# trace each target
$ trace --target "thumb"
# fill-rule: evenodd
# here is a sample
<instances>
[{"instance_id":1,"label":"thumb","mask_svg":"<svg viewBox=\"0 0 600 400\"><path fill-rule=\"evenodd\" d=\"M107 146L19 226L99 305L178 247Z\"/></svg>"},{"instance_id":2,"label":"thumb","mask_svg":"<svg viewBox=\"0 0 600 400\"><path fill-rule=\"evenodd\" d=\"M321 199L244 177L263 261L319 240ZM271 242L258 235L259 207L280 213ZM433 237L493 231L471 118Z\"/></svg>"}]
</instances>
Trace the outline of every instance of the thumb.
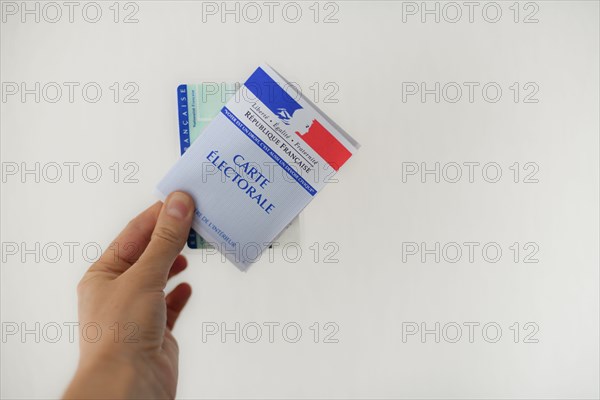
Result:
<instances>
[{"instance_id":1,"label":"thumb","mask_svg":"<svg viewBox=\"0 0 600 400\"><path fill-rule=\"evenodd\" d=\"M137 269L136 274L139 274L144 282L152 282L162 286L161 290L165 287L171 266L185 245L191 226L195 207L192 197L183 192L173 192L167 198L161 209L149 243L146 249L131 270Z\"/></svg>"}]
</instances>

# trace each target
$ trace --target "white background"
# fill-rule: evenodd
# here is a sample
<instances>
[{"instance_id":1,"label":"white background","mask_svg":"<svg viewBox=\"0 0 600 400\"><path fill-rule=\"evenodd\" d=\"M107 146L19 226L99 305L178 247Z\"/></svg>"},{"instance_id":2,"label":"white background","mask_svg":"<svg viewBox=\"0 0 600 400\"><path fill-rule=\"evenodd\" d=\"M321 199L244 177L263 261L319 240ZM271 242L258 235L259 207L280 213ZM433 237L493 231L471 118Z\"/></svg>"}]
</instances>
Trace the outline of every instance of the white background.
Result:
<instances>
[{"instance_id":1,"label":"white background","mask_svg":"<svg viewBox=\"0 0 600 400\"><path fill-rule=\"evenodd\" d=\"M497 24L485 21L480 2L470 23L466 6L460 21L449 23L455 12L447 7L438 24L430 14L423 24L419 15L404 15L402 1L337 1L337 24L321 22L334 9L321 2L318 24L308 2L299 3L303 13L297 24L285 21L280 3L270 24L265 6L261 22L252 23L249 8L236 24L235 16L203 15L203 3L187 1L137 1L136 24L121 23L127 11L120 6L119 24L113 22L112 2L100 2L103 18L96 24L83 20L81 3L69 24L66 6L58 23L7 15L1 26L1 82L80 83L71 104L66 91L56 104L43 98L9 96L1 102L1 154L3 167L68 162L100 163L103 175L99 183L87 183L77 168L73 184L65 176L56 183L30 175L5 176L1 197L3 260L0 279L3 334L13 322L28 329L77 321L75 286L88 265L80 250L85 243L107 244L129 219L153 202L152 188L178 157L175 87L180 83L243 81L260 62L267 62L292 81L364 146L338 174L339 183L331 184L302 212L299 262L287 262L279 248L270 263L266 256L245 274L213 255L203 262L200 251L185 250L191 265L176 281L191 282L194 292L174 331L181 347L178 398L454 397L589 398L599 397L598 290L599 7L596 1L539 1L530 6L520 3L519 23L514 22L513 2L498 2L503 14ZM1 395L5 398L51 398L60 396L74 371L78 356L77 343L69 343L67 327L56 344L32 334L4 336L1 351ZM205 323L245 324L270 322L299 324L304 332L298 343L287 343L279 328L269 344L266 327L259 343L215 335L201 341ZM457 263L416 255L402 259L402 242L425 242L428 248L452 242L479 242L473 263L465 252ZM420 164L480 162L472 184L465 168L457 184L431 175L401 177L409 162ZM433 94L402 99L403 82L425 82L428 88L456 81L464 90L458 103L447 102L453 91L436 103ZM38 241L42 249L47 243L79 242L72 261L66 252L53 264L54 254L8 255L4 249L13 242L33 249ZM449 328L437 344L434 335L402 337L406 322L425 323L428 329L455 322L464 328L459 342L450 343L455 331ZM139 87L135 104L114 101L111 84L133 82ZM497 243L503 251L500 261L491 264L482 257L481 248L487 242ZM81 86L96 81L104 91L97 104L82 98ZM495 161L503 171L498 183L487 183L480 166ZM493 81L504 90L495 104L482 98L481 87ZM486 342L482 326L490 322L503 328L498 343ZM123 183L124 163L138 164L137 183ZM523 263L525 242L538 245L537 263ZM324 323L337 323L336 343L323 343ZM538 183L523 183L526 162L536 163ZM327 82L335 83L337 104L323 102ZM324 263L327 242L337 243L336 263ZM534 343L523 343L528 321L539 327ZM534 103L523 102L528 81L539 87ZM471 104L464 82L479 82ZM465 322L479 322L471 344ZM521 172L517 184L509 167L517 161ZM537 7L537 24L521 21ZM516 241L521 248L517 263L509 247ZM120 163L121 174L115 184L111 164ZM308 327L320 322L319 344ZM516 104L510 87L516 81L521 89ZM316 263L310 246L316 242L320 248ZM309 88L316 82L321 91L319 100ZM514 322L520 323L518 343L514 343Z\"/></svg>"}]
</instances>

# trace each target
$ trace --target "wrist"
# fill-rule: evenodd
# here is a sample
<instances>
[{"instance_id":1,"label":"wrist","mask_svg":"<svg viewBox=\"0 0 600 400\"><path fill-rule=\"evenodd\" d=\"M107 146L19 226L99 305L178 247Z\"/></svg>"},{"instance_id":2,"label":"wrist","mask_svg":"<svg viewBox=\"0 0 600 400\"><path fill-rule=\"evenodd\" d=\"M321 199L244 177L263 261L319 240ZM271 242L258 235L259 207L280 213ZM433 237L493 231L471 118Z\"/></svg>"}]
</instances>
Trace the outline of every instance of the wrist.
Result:
<instances>
[{"instance_id":1,"label":"wrist","mask_svg":"<svg viewBox=\"0 0 600 400\"><path fill-rule=\"evenodd\" d=\"M67 399L90 399L137 398L161 398L165 396L156 385L156 379L150 376L146 364L141 360L137 360L131 357L117 354L101 355L96 355L92 358L85 358L81 359L75 375L63 397Z\"/></svg>"}]
</instances>

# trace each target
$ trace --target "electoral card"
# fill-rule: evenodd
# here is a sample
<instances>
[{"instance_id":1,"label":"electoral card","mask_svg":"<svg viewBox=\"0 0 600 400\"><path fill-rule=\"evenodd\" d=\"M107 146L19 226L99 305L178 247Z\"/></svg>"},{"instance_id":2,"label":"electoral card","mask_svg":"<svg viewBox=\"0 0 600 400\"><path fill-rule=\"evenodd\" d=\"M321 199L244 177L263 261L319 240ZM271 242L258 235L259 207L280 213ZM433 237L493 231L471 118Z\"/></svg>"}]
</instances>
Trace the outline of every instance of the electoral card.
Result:
<instances>
[{"instance_id":1,"label":"electoral card","mask_svg":"<svg viewBox=\"0 0 600 400\"><path fill-rule=\"evenodd\" d=\"M189 148L158 184L157 193L163 201L170 192L180 190L190 193L196 202L196 207L193 228L243 271L261 257L262 252L314 197L325 185L332 171L337 171L359 147L358 143L319 110L298 91L269 66L264 65L258 68L232 96L194 141L190 140Z\"/></svg>"},{"instance_id":2,"label":"electoral card","mask_svg":"<svg viewBox=\"0 0 600 400\"><path fill-rule=\"evenodd\" d=\"M218 82L204 82L199 84L182 84L178 86L177 91L180 153L182 156L214 117L219 114L221 109L240 87L240 83ZM286 227L282 236L277 239L281 243L298 243L300 239L299 215ZM192 228L188 236L187 244L190 249L201 249L211 247L209 243L205 240Z\"/></svg>"}]
</instances>

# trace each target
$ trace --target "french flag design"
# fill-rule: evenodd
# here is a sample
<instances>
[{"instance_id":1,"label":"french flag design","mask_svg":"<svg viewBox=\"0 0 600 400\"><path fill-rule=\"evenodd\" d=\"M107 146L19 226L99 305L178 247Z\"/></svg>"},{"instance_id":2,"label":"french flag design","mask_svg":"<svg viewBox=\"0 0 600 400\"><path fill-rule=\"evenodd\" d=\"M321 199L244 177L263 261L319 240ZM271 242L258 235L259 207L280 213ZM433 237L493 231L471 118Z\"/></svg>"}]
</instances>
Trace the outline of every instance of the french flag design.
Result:
<instances>
[{"instance_id":1,"label":"french flag design","mask_svg":"<svg viewBox=\"0 0 600 400\"><path fill-rule=\"evenodd\" d=\"M283 88L268 75L260 66L245 83L246 88L265 104L277 118L301 139L336 171L351 157L352 153L330 132L316 119L314 111L305 109Z\"/></svg>"}]
</instances>

